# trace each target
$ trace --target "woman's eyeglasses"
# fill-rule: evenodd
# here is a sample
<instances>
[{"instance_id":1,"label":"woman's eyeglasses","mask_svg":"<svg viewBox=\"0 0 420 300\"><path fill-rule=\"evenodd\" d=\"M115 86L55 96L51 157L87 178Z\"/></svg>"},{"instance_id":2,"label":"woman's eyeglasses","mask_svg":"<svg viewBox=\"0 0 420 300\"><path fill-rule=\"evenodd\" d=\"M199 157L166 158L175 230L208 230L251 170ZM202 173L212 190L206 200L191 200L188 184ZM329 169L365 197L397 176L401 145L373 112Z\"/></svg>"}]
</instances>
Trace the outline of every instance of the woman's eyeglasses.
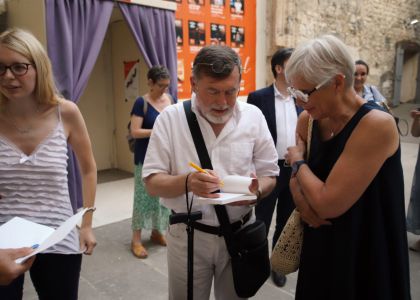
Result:
<instances>
[{"instance_id":1,"label":"woman's eyeglasses","mask_svg":"<svg viewBox=\"0 0 420 300\"><path fill-rule=\"evenodd\" d=\"M309 96L313 93L318 90L328 82L329 82L331 78L327 78L329 79L325 80L309 91L302 91L293 87L288 87L287 90L290 95L295 101L299 98L302 101L306 103L309 101Z\"/></svg>"},{"instance_id":2,"label":"woman's eyeglasses","mask_svg":"<svg viewBox=\"0 0 420 300\"><path fill-rule=\"evenodd\" d=\"M21 76L25 75L28 71L29 66L33 65L32 64L26 63L15 63L11 65L8 65L0 64L0 76L3 76L7 71L7 69L11 69L9 70L16 76Z\"/></svg>"}]
</instances>

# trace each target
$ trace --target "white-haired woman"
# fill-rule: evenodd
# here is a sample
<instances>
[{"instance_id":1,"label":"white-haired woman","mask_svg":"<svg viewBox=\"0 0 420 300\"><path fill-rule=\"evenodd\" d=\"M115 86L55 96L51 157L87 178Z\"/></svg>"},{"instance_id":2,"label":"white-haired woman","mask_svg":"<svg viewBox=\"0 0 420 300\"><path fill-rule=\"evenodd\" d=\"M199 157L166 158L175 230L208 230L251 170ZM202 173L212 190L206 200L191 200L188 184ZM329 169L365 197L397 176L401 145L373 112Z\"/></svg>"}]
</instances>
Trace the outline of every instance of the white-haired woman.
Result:
<instances>
[{"instance_id":1,"label":"white-haired woman","mask_svg":"<svg viewBox=\"0 0 420 300\"><path fill-rule=\"evenodd\" d=\"M305 110L299 117L297 129L297 145L288 149L287 159L292 165L293 173L290 185L296 206L305 222L304 239L295 299L410 299L410 287L404 199L404 191L398 131L391 115L383 111L375 104L362 99L353 89L354 63L344 43L332 35L327 35L309 41L296 49L289 60L286 69L286 76L291 86L289 92ZM311 134L310 157L305 161L308 122L311 117L314 121Z\"/></svg>"}]
</instances>

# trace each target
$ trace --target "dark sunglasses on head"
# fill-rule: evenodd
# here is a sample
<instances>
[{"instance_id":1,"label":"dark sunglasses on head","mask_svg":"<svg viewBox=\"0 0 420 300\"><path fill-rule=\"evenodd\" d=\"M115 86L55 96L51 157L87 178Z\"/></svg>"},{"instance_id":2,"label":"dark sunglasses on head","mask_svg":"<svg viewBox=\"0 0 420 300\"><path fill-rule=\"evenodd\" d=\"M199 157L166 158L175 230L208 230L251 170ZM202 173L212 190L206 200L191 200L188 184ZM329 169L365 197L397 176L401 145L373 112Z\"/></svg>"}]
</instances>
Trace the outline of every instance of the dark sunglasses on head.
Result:
<instances>
[{"instance_id":1,"label":"dark sunglasses on head","mask_svg":"<svg viewBox=\"0 0 420 300\"><path fill-rule=\"evenodd\" d=\"M199 66L206 66L210 68L211 68L212 72L216 74L223 74L229 72L229 73L233 70L235 66L239 66L236 64L228 64L221 62L217 62L213 63L198 63L194 64L193 69L195 69ZM241 67L239 67L239 71L241 71Z\"/></svg>"}]
</instances>

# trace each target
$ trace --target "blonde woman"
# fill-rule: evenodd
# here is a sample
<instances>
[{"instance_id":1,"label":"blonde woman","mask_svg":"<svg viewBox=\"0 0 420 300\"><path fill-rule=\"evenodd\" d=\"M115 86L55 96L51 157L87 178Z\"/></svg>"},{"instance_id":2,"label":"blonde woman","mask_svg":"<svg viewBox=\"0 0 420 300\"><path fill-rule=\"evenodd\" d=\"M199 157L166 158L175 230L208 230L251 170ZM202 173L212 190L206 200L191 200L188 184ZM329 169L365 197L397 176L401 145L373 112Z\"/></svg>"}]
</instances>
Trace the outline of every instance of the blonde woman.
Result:
<instances>
[{"instance_id":1,"label":"blonde woman","mask_svg":"<svg viewBox=\"0 0 420 300\"><path fill-rule=\"evenodd\" d=\"M85 207L92 207L94 203L96 184L96 167L86 126L78 107L72 102L64 99L57 94L52 72L51 64L45 51L40 43L31 33L18 29L10 29L0 34L0 197L0 225L17 216L55 228L73 214L69 196L67 178L67 142L71 145L78 159L82 178L82 188ZM80 231L75 229L61 242L38 254L29 272L33 283L40 299L78 299L78 286L83 252L91 255L96 243L92 230L92 210L84 215ZM0 287L0 299L22 299L24 276L23 274L9 285Z\"/></svg>"}]
</instances>

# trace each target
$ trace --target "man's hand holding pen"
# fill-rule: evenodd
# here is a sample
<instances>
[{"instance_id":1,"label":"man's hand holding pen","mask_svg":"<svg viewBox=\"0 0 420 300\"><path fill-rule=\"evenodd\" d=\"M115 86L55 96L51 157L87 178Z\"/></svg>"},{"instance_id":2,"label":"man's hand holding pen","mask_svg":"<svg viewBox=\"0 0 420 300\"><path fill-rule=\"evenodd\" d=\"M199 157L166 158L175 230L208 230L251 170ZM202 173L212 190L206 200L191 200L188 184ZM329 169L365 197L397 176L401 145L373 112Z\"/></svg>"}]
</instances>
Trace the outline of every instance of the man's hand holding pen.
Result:
<instances>
[{"instance_id":1,"label":"man's hand holding pen","mask_svg":"<svg viewBox=\"0 0 420 300\"><path fill-rule=\"evenodd\" d=\"M194 193L194 195L209 198L217 198L220 196L214 192L218 191L222 185L222 182L217 173L212 170L205 170L201 168L194 163L190 162L190 166L197 170L197 172L192 172L188 177L188 183L187 181L188 190Z\"/></svg>"}]
</instances>

